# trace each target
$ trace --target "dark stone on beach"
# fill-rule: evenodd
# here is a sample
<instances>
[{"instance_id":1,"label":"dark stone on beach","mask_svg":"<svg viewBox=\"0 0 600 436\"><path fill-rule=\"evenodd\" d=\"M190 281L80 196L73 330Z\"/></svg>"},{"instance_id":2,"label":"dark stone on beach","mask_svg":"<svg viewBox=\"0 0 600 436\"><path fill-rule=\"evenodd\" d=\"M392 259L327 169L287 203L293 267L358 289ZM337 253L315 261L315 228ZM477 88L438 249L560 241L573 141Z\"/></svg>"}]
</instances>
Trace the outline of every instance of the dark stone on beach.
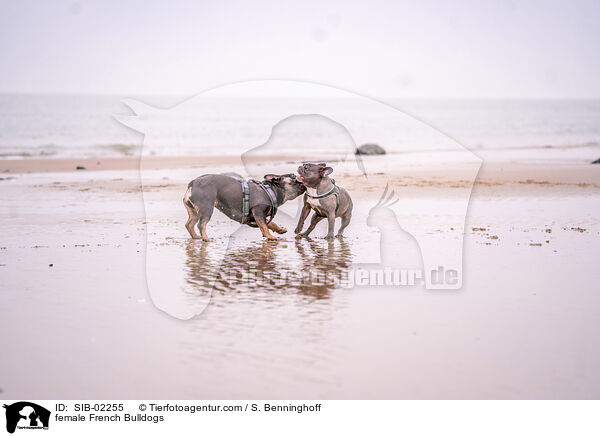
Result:
<instances>
[{"instance_id":1,"label":"dark stone on beach","mask_svg":"<svg viewBox=\"0 0 600 436\"><path fill-rule=\"evenodd\" d=\"M386 154L386 152L384 148L376 144L364 144L362 145L356 149L355 154L358 155L381 155Z\"/></svg>"},{"instance_id":2,"label":"dark stone on beach","mask_svg":"<svg viewBox=\"0 0 600 436\"><path fill-rule=\"evenodd\" d=\"M600 164L600 158L592 162L592 164Z\"/></svg>"},{"instance_id":3,"label":"dark stone on beach","mask_svg":"<svg viewBox=\"0 0 600 436\"><path fill-rule=\"evenodd\" d=\"M49 267L53 267L53 266L52 262L50 265L49 263Z\"/></svg>"},{"instance_id":4,"label":"dark stone on beach","mask_svg":"<svg viewBox=\"0 0 600 436\"><path fill-rule=\"evenodd\" d=\"M76 170L84 170L87 168L83 166L78 166L77 165Z\"/></svg>"}]
</instances>

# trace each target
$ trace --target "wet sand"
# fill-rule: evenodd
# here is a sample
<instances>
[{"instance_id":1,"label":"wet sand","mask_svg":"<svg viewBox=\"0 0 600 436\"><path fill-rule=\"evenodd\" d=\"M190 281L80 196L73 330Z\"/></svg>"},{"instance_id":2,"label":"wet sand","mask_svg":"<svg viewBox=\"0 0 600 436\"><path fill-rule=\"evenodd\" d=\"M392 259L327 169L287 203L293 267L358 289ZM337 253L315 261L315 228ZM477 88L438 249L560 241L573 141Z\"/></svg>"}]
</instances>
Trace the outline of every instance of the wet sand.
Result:
<instances>
[{"instance_id":1,"label":"wet sand","mask_svg":"<svg viewBox=\"0 0 600 436\"><path fill-rule=\"evenodd\" d=\"M454 217L438 212L423 217L411 211L445 204L469 187L460 167L428 167L371 160L368 180L349 170L335 171L336 182L350 191L358 208L344 240L324 241L325 225L320 223L310 240L296 240L290 233L295 223L298 201L282 206L276 221L291 230L277 243L264 242L256 229L240 228L216 211L209 225L210 243L190 240L183 226L187 216L180 200L191 177L207 172L244 171L235 162L216 158L188 166L189 158L156 158L141 176L131 160L102 160L103 171L74 171L75 160L2 161L4 174L0 176L2 237L0 244L0 328L13 333L1 335L0 397L5 398L364 398L597 398L600 394L600 346L595 338L599 308L597 254L599 238L600 168L582 162L523 164L495 162L483 165L475 185L464 229L451 227ZM440 235L440 247L464 233L464 284L459 291L433 291L417 286L399 288L387 287L290 286L274 283L258 286L218 280L212 293L206 290L216 270L240 268L250 264L259 270L340 270L386 258L376 244L386 227L363 225L384 180L391 180L404 208L401 225L427 225ZM202 314L184 322L156 308L146 287L146 250L177 273L163 278L170 292L153 296ZM273 158L259 170L294 171L295 165ZM158 218L148 222L148 210L159 211Z\"/></svg>"},{"instance_id":2,"label":"wet sand","mask_svg":"<svg viewBox=\"0 0 600 436\"><path fill-rule=\"evenodd\" d=\"M142 159L138 156L125 156L127 157L67 158L18 159L0 159L0 173L24 173L57 172L68 172L80 170L92 171L139 170ZM146 169L193 168L198 168L215 165L239 164L240 156L216 156L170 156L166 157L148 156L143 157L143 163ZM257 162L269 161L276 162L288 160L299 160L293 156L261 156L259 157L248 157L249 161Z\"/></svg>"}]
</instances>

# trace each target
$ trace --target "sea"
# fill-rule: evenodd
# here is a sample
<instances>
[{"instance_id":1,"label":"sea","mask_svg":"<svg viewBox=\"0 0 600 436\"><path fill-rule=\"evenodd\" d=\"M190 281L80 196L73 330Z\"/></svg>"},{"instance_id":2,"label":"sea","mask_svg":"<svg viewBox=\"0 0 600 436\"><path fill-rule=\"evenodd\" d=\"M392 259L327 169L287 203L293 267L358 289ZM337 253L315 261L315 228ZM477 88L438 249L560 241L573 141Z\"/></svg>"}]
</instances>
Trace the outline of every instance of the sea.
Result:
<instances>
[{"instance_id":1,"label":"sea","mask_svg":"<svg viewBox=\"0 0 600 436\"><path fill-rule=\"evenodd\" d=\"M295 107L296 99L269 97L231 97L213 98L209 104L190 104L190 96L148 96L0 94L0 159L138 156L143 150L151 155L166 156L203 154L222 155L240 153L240 146L227 143L232 133L243 142L245 132L272 119L272 108ZM556 150L560 155L580 159L600 158L600 99L560 100L477 99L461 100L397 99L379 100L382 105L392 108L412 123L399 123L394 116L380 116L371 110L358 109L338 97L311 101L327 116L327 112L346 113L352 122L364 129L360 141L375 142L391 152L416 152L440 148L434 137L447 137L474 153L497 152L512 154L517 158L547 155L549 150ZM289 145L289 151L302 150L304 145L317 143L326 148L329 140L328 132L315 122L293 126L280 136L281 142ZM120 118L134 115L132 104L123 102L142 102L144 108L153 108L137 117L152 119L152 141L146 140L144 134L123 124ZM249 148L260 144L247 144Z\"/></svg>"}]
</instances>

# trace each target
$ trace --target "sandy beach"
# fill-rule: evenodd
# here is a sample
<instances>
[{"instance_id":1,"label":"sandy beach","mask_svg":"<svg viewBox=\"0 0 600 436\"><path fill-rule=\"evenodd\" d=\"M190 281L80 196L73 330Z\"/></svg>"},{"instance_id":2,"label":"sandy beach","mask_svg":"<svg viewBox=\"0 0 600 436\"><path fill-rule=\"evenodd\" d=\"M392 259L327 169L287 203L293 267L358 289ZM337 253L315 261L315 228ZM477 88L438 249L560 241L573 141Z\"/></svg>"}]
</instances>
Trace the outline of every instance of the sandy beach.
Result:
<instances>
[{"instance_id":1,"label":"sandy beach","mask_svg":"<svg viewBox=\"0 0 600 436\"><path fill-rule=\"evenodd\" d=\"M293 201L282 207L276 221L291 230L275 243L265 243L256 229L241 229L216 211L207 229L214 242L191 241L184 228L186 214L181 202L188 180L203 173L246 170L233 159L215 156L210 158L151 158L140 177L138 158L2 160L0 177L2 237L0 244L0 324L13 333L0 338L4 354L0 379L0 397L13 398L367 398L594 398L600 394L600 347L594 336L600 300L595 284L600 277L596 257L599 243L600 169L586 161L556 161L538 163L484 162L475 183L464 229L449 226L454 219L443 204L471 186L459 167L407 165L374 156L368 163L369 180L341 164L336 167L336 182L350 191L357 209L345 240L323 241L324 223L317 227L311 240L296 240L292 233L300 202ZM402 206L400 225L428 225L440 235L440 249L464 233L462 289L435 291L420 286L404 287L269 286L247 287L217 282L209 303L196 318L185 321L169 316L148 293L146 274L147 250L177 274L162 278L176 289L178 304L205 306L211 266L223 269L223 252L229 250L227 268L250 263L265 270L342 269L379 260L378 242L385 227L364 225L384 179L391 183ZM258 170L290 172L298 165L288 157L264 160ZM426 218L412 212L425 206L440 209ZM232 251L229 236L235 231L243 243ZM160 218L148 221L148 210L160 211Z\"/></svg>"}]
</instances>

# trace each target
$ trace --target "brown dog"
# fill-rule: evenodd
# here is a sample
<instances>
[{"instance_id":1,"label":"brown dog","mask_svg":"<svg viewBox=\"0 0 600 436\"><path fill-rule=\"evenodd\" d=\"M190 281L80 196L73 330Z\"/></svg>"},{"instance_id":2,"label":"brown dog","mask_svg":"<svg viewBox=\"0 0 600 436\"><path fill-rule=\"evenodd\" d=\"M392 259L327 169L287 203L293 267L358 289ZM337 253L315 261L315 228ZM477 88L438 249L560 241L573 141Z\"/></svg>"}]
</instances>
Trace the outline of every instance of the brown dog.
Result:
<instances>
[{"instance_id":1,"label":"brown dog","mask_svg":"<svg viewBox=\"0 0 600 436\"><path fill-rule=\"evenodd\" d=\"M298 180L306 186L306 192L304 198L304 204L295 232L301 236L308 236L319 222L326 217L328 221L328 232L325 238L330 240L334 235L334 230L335 218L341 217L342 221L337 236L342 236L345 228L349 225L352 214L353 204L349 194L345 189L337 186L333 179L329 178L329 174L334 170L324 163L317 164L307 163L302 165L298 169L299 175ZM312 208L315 212L308 227L305 232L301 233L304 223Z\"/></svg>"}]
</instances>

